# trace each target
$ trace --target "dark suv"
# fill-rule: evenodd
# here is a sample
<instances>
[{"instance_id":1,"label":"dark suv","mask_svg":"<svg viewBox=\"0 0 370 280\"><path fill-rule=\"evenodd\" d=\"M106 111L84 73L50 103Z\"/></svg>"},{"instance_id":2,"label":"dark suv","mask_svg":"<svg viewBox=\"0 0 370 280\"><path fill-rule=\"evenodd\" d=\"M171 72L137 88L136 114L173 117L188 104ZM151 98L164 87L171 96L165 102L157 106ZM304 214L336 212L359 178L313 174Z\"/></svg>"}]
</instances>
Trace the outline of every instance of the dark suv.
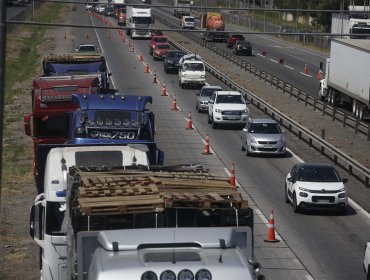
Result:
<instances>
[{"instance_id":1,"label":"dark suv","mask_svg":"<svg viewBox=\"0 0 370 280\"><path fill-rule=\"evenodd\" d=\"M233 47L233 54L238 55L244 55L251 56L252 54L252 47L250 43L251 42L245 41L236 41Z\"/></svg>"},{"instance_id":2,"label":"dark suv","mask_svg":"<svg viewBox=\"0 0 370 280\"><path fill-rule=\"evenodd\" d=\"M165 73L169 73L172 69L173 72L173 70L177 71L179 68L180 67L179 62L180 58L184 56L186 53L181 51L175 50L171 50L173 51L168 51L166 56L164 59L164 71Z\"/></svg>"},{"instance_id":3,"label":"dark suv","mask_svg":"<svg viewBox=\"0 0 370 280\"><path fill-rule=\"evenodd\" d=\"M227 40L227 46L228 48L232 48L234 45L236 41L244 41L245 39L245 37L243 35L239 34L234 34L230 36Z\"/></svg>"}]
</instances>

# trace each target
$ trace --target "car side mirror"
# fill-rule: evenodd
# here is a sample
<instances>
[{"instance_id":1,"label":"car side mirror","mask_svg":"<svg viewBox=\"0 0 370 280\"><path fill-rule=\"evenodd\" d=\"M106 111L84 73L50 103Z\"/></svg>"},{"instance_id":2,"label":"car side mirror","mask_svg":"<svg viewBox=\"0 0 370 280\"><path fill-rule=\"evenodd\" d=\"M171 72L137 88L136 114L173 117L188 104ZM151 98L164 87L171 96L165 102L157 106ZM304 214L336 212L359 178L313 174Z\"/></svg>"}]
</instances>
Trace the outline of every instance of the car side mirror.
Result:
<instances>
[{"instance_id":1,"label":"car side mirror","mask_svg":"<svg viewBox=\"0 0 370 280\"><path fill-rule=\"evenodd\" d=\"M248 132L248 131L247 127L244 127L242 131L244 132Z\"/></svg>"},{"instance_id":2,"label":"car side mirror","mask_svg":"<svg viewBox=\"0 0 370 280\"><path fill-rule=\"evenodd\" d=\"M214 104L214 100L210 100L209 102L210 104Z\"/></svg>"},{"instance_id":3,"label":"car side mirror","mask_svg":"<svg viewBox=\"0 0 370 280\"><path fill-rule=\"evenodd\" d=\"M108 77L112 76L112 73L108 73Z\"/></svg>"},{"instance_id":4,"label":"car side mirror","mask_svg":"<svg viewBox=\"0 0 370 280\"><path fill-rule=\"evenodd\" d=\"M247 105L252 103L248 100L246 99L245 99L245 104Z\"/></svg>"},{"instance_id":5,"label":"car side mirror","mask_svg":"<svg viewBox=\"0 0 370 280\"><path fill-rule=\"evenodd\" d=\"M282 134L287 134L289 132L285 129L280 130L282 131Z\"/></svg>"},{"instance_id":6,"label":"car side mirror","mask_svg":"<svg viewBox=\"0 0 370 280\"><path fill-rule=\"evenodd\" d=\"M287 180L290 182L294 182L294 179L292 177L288 177Z\"/></svg>"},{"instance_id":7,"label":"car side mirror","mask_svg":"<svg viewBox=\"0 0 370 280\"><path fill-rule=\"evenodd\" d=\"M347 183L348 181L348 179L344 178L342 180L343 183Z\"/></svg>"},{"instance_id":8,"label":"car side mirror","mask_svg":"<svg viewBox=\"0 0 370 280\"><path fill-rule=\"evenodd\" d=\"M76 48L75 51L78 52L78 48Z\"/></svg>"},{"instance_id":9,"label":"car side mirror","mask_svg":"<svg viewBox=\"0 0 370 280\"><path fill-rule=\"evenodd\" d=\"M200 96L200 93L198 92L195 94L198 96Z\"/></svg>"}]
</instances>

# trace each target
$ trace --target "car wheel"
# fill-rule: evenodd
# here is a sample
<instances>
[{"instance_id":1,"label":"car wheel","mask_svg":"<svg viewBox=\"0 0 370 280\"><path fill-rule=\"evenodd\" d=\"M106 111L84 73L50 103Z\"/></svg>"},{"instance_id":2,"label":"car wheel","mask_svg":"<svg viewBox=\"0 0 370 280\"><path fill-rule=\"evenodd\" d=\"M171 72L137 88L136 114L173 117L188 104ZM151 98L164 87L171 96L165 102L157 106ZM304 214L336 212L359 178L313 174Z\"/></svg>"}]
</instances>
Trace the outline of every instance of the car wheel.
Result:
<instances>
[{"instance_id":1,"label":"car wheel","mask_svg":"<svg viewBox=\"0 0 370 280\"><path fill-rule=\"evenodd\" d=\"M185 84L180 82L180 85L182 89L185 89Z\"/></svg>"},{"instance_id":2,"label":"car wheel","mask_svg":"<svg viewBox=\"0 0 370 280\"><path fill-rule=\"evenodd\" d=\"M288 197L288 190L286 184L285 186L285 201L286 203L290 203L290 201Z\"/></svg>"},{"instance_id":3,"label":"car wheel","mask_svg":"<svg viewBox=\"0 0 370 280\"><path fill-rule=\"evenodd\" d=\"M212 127L213 129L217 129L218 126L217 123L216 124L213 118L213 115L212 117Z\"/></svg>"},{"instance_id":4,"label":"car wheel","mask_svg":"<svg viewBox=\"0 0 370 280\"><path fill-rule=\"evenodd\" d=\"M300 208L297 204L297 201L296 194L294 191L293 196L293 209L295 213L299 213L300 212Z\"/></svg>"},{"instance_id":5,"label":"car wheel","mask_svg":"<svg viewBox=\"0 0 370 280\"><path fill-rule=\"evenodd\" d=\"M368 270L367 276L367 280L370 280L370 265L368 265L368 269L367 272Z\"/></svg>"},{"instance_id":6,"label":"car wheel","mask_svg":"<svg viewBox=\"0 0 370 280\"><path fill-rule=\"evenodd\" d=\"M209 113L208 115L208 124L211 124L212 123L211 120Z\"/></svg>"},{"instance_id":7,"label":"car wheel","mask_svg":"<svg viewBox=\"0 0 370 280\"><path fill-rule=\"evenodd\" d=\"M245 145L244 147L243 142L242 140L241 150L244 151L246 150Z\"/></svg>"},{"instance_id":8,"label":"car wheel","mask_svg":"<svg viewBox=\"0 0 370 280\"><path fill-rule=\"evenodd\" d=\"M340 215L346 215L347 213L347 208L348 210L347 206L343 208L340 208L338 212L339 212ZM368 274L368 279L370 280L369 276Z\"/></svg>"}]
</instances>

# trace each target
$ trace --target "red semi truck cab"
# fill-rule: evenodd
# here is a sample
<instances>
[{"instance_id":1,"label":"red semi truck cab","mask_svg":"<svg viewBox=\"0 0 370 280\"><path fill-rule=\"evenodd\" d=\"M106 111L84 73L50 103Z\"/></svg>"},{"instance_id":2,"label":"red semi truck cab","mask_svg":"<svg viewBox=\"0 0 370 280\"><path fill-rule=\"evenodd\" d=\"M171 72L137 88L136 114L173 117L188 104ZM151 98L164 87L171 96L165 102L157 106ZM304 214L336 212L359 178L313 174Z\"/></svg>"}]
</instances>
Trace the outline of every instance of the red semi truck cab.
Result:
<instances>
[{"instance_id":1,"label":"red semi truck cab","mask_svg":"<svg viewBox=\"0 0 370 280\"><path fill-rule=\"evenodd\" d=\"M65 142L66 136L66 113L76 110L78 108L76 104L72 103L72 94L97 94L100 92L99 79L96 77L90 77L87 75L75 76L54 76L37 78L33 81L32 98L32 112L24 117L24 124L25 134L32 137L34 145L34 175L37 186L37 169L38 145L43 144L61 144Z\"/></svg>"}]
</instances>

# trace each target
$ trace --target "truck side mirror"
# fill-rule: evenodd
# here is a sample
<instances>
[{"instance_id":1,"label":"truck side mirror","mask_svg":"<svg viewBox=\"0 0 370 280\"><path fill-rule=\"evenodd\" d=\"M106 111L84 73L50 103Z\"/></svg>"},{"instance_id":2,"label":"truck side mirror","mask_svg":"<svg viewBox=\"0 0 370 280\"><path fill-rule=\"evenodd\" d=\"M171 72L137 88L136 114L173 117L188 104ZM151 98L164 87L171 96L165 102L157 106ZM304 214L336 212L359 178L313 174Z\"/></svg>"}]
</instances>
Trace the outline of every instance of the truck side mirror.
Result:
<instances>
[{"instance_id":1,"label":"truck side mirror","mask_svg":"<svg viewBox=\"0 0 370 280\"><path fill-rule=\"evenodd\" d=\"M31 124L32 114L31 114L24 116L24 128L25 134L29 136L33 136L33 134L31 130Z\"/></svg>"},{"instance_id":2,"label":"truck side mirror","mask_svg":"<svg viewBox=\"0 0 370 280\"><path fill-rule=\"evenodd\" d=\"M41 203L37 203L33 205L32 205L30 210L30 214L29 231L31 238L39 240L42 240L42 207Z\"/></svg>"}]
</instances>

